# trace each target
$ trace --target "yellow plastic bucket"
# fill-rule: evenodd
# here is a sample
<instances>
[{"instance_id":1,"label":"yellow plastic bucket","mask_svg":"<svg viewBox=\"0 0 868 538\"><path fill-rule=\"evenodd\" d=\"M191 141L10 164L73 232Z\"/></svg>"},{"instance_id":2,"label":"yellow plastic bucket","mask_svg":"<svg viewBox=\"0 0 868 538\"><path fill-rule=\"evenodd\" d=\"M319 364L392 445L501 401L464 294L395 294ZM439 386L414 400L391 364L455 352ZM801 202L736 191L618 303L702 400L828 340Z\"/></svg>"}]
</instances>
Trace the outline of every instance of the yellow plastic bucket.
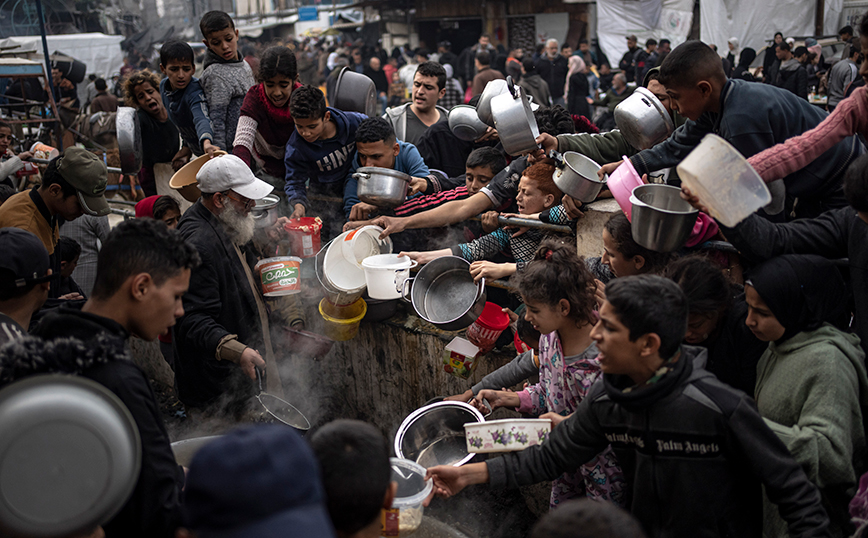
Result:
<instances>
[{"instance_id":1,"label":"yellow plastic bucket","mask_svg":"<svg viewBox=\"0 0 868 538\"><path fill-rule=\"evenodd\" d=\"M366 313L367 307L365 302L361 297L351 304L342 306L336 305L324 298L319 302L319 311L325 322L324 331L326 336L336 341L344 341L352 339L356 336L361 321Z\"/></svg>"}]
</instances>

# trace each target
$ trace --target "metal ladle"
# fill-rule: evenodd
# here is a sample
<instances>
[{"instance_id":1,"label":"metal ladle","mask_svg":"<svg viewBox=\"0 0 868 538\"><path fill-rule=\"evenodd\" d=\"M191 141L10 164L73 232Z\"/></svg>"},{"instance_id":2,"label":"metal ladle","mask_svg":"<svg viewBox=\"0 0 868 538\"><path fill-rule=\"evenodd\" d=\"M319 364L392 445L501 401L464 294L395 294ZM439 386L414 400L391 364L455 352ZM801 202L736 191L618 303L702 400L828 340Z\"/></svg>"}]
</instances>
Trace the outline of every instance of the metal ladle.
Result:
<instances>
[{"instance_id":1,"label":"metal ladle","mask_svg":"<svg viewBox=\"0 0 868 538\"><path fill-rule=\"evenodd\" d=\"M301 431L305 431L309 430L311 426L309 421L302 413L289 403L282 399L267 393L263 389L263 374L259 368L255 367L256 375L259 388L259 392L256 397L260 404L268 414L280 422Z\"/></svg>"}]
</instances>

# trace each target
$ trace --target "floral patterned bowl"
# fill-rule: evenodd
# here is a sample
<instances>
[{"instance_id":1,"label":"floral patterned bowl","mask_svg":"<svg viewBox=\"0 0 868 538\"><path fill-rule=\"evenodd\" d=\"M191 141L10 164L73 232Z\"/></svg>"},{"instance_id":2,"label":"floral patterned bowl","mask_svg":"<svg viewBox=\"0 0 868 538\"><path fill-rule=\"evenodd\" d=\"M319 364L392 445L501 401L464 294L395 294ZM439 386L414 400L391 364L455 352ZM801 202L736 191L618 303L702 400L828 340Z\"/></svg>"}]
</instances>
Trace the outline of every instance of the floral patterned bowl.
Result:
<instances>
[{"instance_id":1,"label":"floral patterned bowl","mask_svg":"<svg viewBox=\"0 0 868 538\"><path fill-rule=\"evenodd\" d=\"M464 425L468 452L477 453L488 453L518 451L540 444L547 440L551 430L551 419L503 419L477 423L468 423Z\"/></svg>"}]
</instances>

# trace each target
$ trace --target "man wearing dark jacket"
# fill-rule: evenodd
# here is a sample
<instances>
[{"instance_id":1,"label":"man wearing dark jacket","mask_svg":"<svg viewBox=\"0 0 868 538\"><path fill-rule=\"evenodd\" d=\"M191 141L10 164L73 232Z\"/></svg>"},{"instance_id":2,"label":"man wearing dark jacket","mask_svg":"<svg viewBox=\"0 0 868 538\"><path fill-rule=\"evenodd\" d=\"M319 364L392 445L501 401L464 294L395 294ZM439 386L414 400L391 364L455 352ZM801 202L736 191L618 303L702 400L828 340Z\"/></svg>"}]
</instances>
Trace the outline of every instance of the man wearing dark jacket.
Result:
<instances>
[{"instance_id":1,"label":"man wearing dark jacket","mask_svg":"<svg viewBox=\"0 0 868 538\"><path fill-rule=\"evenodd\" d=\"M533 97L533 102L541 106L551 106L552 102L552 96L547 82L541 78L537 72L536 67L533 61L530 57L524 57L521 62L522 68L522 76L518 86L523 88L528 96Z\"/></svg>"},{"instance_id":2,"label":"man wearing dark jacket","mask_svg":"<svg viewBox=\"0 0 868 538\"><path fill-rule=\"evenodd\" d=\"M258 260L252 246L254 223L250 211L254 204L273 190L271 186L255 177L243 161L231 154L212 159L201 168L196 177L203 196L183 215L178 229L182 236L195 246L203 263L192 272L189 292L184 298L185 315L178 320L173 339L176 360L175 373L178 398L189 408L216 413L243 413L241 406L254 392L255 367L266 367L258 348L269 354L271 343L266 337L267 325L263 327L262 306L252 287L250 274Z\"/></svg>"},{"instance_id":3,"label":"man wearing dark jacket","mask_svg":"<svg viewBox=\"0 0 868 538\"><path fill-rule=\"evenodd\" d=\"M558 44L557 40L549 39L546 43L544 53L536 63L537 72L548 85L553 104L565 105L564 96L564 89L566 82L566 76L569 70L568 61L564 56L559 53ZM548 104L546 103L539 103L542 105Z\"/></svg>"},{"instance_id":4,"label":"man wearing dark jacket","mask_svg":"<svg viewBox=\"0 0 868 538\"><path fill-rule=\"evenodd\" d=\"M99 254L96 281L90 298L81 308L61 307L46 315L33 334L60 346L72 346L68 358L53 362L26 360L28 344L19 349L16 344L4 357L0 370L15 371L19 377L43 373L63 373L80 375L102 384L120 398L135 420L141 439L141 468L135 488L129 500L104 528L108 538L171 538L179 522L184 473L175 461L156 397L144 372L132 362L126 342L131 335L150 341L167 332L183 312L181 298L187 289L191 270L200 262L196 251L175 232L168 229L163 222L152 219L134 219L119 224L108 237Z\"/></svg>"},{"instance_id":5,"label":"man wearing dark jacket","mask_svg":"<svg viewBox=\"0 0 868 538\"><path fill-rule=\"evenodd\" d=\"M630 35L626 37L628 50L622 57L619 63L619 67L622 73L626 76L627 82L635 82L635 71L634 66L636 57L641 51L637 45L638 39L635 35Z\"/></svg>"},{"instance_id":6,"label":"man wearing dark jacket","mask_svg":"<svg viewBox=\"0 0 868 538\"><path fill-rule=\"evenodd\" d=\"M513 487L549 480L578 468L611 445L630 487L627 506L651 536L670 538L689 536L734 536L752 538L762 536L762 491L776 505L793 538L827 537L829 521L820 501L819 493L777 435L766 425L749 396L722 383L702 368L706 351L681 345L688 319L687 299L677 284L658 276L642 276L616 278L607 285L606 298L591 336L597 343L603 379L592 387L572 416L554 418L553 430L545 443L481 463L459 467L439 466L428 469L438 496L451 496L470 484L490 483L493 488Z\"/></svg>"},{"instance_id":7,"label":"man wearing dark jacket","mask_svg":"<svg viewBox=\"0 0 868 538\"><path fill-rule=\"evenodd\" d=\"M800 63L794 56L788 43L784 42L778 47L777 56L781 63L777 73L776 80L772 83L777 87L788 90L803 99L807 99L807 72L805 66Z\"/></svg>"}]
</instances>

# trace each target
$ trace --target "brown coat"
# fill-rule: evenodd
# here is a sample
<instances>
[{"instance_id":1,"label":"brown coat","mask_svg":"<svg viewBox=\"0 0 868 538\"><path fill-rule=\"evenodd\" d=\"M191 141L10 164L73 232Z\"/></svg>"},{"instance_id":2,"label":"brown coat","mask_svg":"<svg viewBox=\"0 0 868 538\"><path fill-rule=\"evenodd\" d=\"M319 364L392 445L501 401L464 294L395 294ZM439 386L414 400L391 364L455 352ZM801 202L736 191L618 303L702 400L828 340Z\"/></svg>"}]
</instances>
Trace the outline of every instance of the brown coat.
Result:
<instances>
[{"instance_id":1,"label":"brown coat","mask_svg":"<svg viewBox=\"0 0 868 538\"><path fill-rule=\"evenodd\" d=\"M98 94L92 101L90 106L91 108L91 113L104 112L116 112L118 108L118 99L113 95L103 92Z\"/></svg>"},{"instance_id":2,"label":"brown coat","mask_svg":"<svg viewBox=\"0 0 868 538\"><path fill-rule=\"evenodd\" d=\"M9 198L0 208L0 228L7 227L13 227L25 230L34 234L42 241L50 256L52 254L59 239L59 227L55 218L52 226L34 202L33 196L40 196L36 190L31 190L18 193Z\"/></svg>"},{"instance_id":3,"label":"brown coat","mask_svg":"<svg viewBox=\"0 0 868 538\"><path fill-rule=\"evenodd\" d=\"M490 81L500 79L505 79L502 73L489 67L483 67L483 69L478 72L473 79L471 88L472 96L478 95L482 93L485 87Z\"/></svg>"}]
</instances>

